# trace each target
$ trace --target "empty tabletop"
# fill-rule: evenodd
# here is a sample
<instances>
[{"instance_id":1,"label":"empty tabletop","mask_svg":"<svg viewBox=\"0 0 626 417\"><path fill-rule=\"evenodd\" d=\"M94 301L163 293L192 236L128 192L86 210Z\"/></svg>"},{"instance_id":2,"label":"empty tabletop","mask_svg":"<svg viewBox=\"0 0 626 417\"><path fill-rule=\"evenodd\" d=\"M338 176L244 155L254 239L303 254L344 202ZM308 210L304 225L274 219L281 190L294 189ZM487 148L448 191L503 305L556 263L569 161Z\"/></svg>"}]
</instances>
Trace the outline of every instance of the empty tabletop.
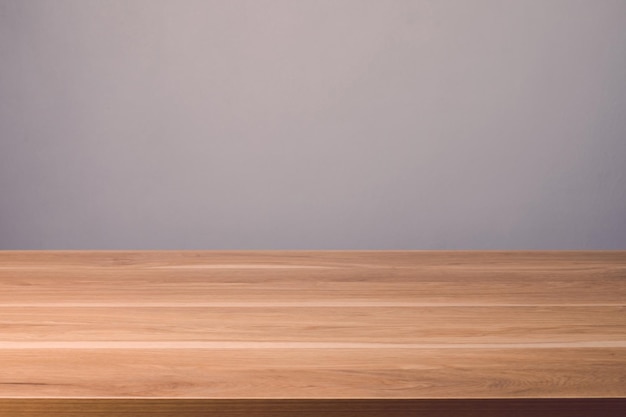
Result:
<instances>
[{"instance_id":1,"label":"empty tabletop","mask_svg":"<svg viewBox=\"0 0 626 417\"><path fill-rule=\"evenodd\" d=\"M626 251L70 251L0 251L0 416L206 416L479 416L537 415L556 416L626 416Z\"/></svg>"}]
</instances>

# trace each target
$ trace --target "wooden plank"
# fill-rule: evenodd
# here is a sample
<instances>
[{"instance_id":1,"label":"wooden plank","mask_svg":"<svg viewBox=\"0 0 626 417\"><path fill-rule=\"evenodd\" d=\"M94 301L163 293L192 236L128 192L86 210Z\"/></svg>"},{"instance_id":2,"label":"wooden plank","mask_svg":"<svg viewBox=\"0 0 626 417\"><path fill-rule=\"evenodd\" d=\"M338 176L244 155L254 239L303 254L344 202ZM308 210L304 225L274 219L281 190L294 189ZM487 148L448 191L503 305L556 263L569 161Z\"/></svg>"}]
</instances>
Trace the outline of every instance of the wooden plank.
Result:
<instances>
[{"instance_id":1,"label":"wooden plank","mask_svg":"<svg viewBox=\"0 0 626 417\"><path fill-rule=\"evenodd\" d=\"M626 264L624 252L527 252L382 252L132 252L6 252L0 252L0 305L27 305L48 304L117 306L126 305L215 305L285 303L304 305L366 306L433 305L607 305L622 306L626 304L626 290L624 283Z\"/></svg>"},{"instance_id":2,"label":"wooden plank","mask_svg":"<svg viewBox=\"0 0 626 417\"><path fill-rule=\"evenodd\" d=\"M63 415L303 415L349 416L356 415L484 416L497 415L623 415L626 383L626 251L471 252L377 251L5 251L0 252L0 416Z\"/></svg>"},{"instance_id":3,"label":"wooden plank","mask_svg":"<svg viewBox=\"0 0 626 417\"><path fill-rule=\"evenodd\" d=\"M0 397L186 397L219 398L473 398L626 397L626 348L598 347L594 348L495 346L467 347L461 345L442 347L383 348L379 347L349 348L327 345L316 348L302 347L266 348L262 346L233 344L225 347L186 348L174 345L167 348L155 348L120 346L113 348L84 347L60 348L0 349Z\"/></svg>"},{"instance_id":4,"label":"wooden plank","mask_svg":"<svg viewBox=\"0 0 626 417\"><path fill-rule=\"evenodd\" d=\"M624 250L610 251L432 251L426 250L388 251L286 251L276 250L254 251L190 251L128 251L112 250L90 251L33 251L5 250L0 252L3 267L25 267L29 269L46 268L55 266L100 269L104 267L117 267L128 268L146 266L162 266L180 268L197 265L228 265L236 269L246 265L291 265L299 269L326 266L385 268L413 268L425 266L466 268L474 266L481 269L500 266L516 270L530 270L542 267L557 270L578 270L593 267L608 269L618 266L624 267Z\"/></svg>"},{"instance_id":5,"label":"wooden plank","mask_svg":"<svg viewBox=\"0 0 626 417\"><path fill-rule=\"evenodd\" d=\"M108 341L192 341L338 343L438 344L455 342L469 344L519 343L616 342L626 340L626 307L544 306L469 306L387 307L337 306L319 307L278 306L268 303L264 306L183 307L173 306L143 307L68 307L64 306L44 307L18 307L0 306L1 348L3 342L12 341Z\"/></svg>"}]
</instances>

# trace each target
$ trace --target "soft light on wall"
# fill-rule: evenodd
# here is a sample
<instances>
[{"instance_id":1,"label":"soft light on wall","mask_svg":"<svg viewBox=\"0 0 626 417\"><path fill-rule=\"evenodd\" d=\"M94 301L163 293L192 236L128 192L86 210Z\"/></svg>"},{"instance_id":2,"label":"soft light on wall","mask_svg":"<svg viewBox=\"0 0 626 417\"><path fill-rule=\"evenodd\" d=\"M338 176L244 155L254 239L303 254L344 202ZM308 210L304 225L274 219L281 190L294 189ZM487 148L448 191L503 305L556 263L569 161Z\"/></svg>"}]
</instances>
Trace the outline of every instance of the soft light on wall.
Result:
<instances>
[{"instance_id":1,"label":"soft light on wall","mask_svg":"<svg viewBox=\"0 0 626 417\"><path fill-rule=\"evenodd\" d=\"M231 0L225 1L171 0L0 0L0 249L232 249L606 249L626 247L626 25L626 1L515 0L398 1L358 0Z\"/></svg>"}]
</instances>

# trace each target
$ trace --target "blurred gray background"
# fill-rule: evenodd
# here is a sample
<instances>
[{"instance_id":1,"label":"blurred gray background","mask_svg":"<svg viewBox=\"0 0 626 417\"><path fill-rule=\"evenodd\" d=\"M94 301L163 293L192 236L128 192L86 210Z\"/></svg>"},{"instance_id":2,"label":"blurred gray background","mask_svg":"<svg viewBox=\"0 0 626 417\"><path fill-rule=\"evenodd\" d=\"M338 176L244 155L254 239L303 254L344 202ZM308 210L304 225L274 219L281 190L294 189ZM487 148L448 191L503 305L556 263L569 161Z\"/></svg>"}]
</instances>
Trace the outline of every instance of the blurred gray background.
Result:
<instances>
[{"instance_id":1,"label":"blurred gray background","mask_svg":"<svg viewBox=\"0 0 626 417\"><path fill-rule=\"evenodd\" d=\"M626 249L626 0L217 0L0 0L0 249Z\"/></svg>"}]
</instances>

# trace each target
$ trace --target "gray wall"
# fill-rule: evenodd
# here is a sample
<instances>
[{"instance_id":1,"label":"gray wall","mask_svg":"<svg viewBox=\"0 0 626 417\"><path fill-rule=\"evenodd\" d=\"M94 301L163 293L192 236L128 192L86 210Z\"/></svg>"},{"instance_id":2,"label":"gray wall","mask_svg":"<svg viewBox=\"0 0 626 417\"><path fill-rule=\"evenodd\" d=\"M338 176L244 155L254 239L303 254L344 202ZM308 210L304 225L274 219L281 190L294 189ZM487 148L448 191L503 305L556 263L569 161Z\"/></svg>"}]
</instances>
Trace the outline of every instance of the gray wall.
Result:
<instances>
[{"instance_id":1,"label":"gray wall","mask_svg":"<svg viewBox=\"0 0 626 417\"><path fill-rule=\"evenodd\" d=\"M413 0L0 0L0 249L626 249L626 1L620 0Z\"/></svg>"}]
</instances>

